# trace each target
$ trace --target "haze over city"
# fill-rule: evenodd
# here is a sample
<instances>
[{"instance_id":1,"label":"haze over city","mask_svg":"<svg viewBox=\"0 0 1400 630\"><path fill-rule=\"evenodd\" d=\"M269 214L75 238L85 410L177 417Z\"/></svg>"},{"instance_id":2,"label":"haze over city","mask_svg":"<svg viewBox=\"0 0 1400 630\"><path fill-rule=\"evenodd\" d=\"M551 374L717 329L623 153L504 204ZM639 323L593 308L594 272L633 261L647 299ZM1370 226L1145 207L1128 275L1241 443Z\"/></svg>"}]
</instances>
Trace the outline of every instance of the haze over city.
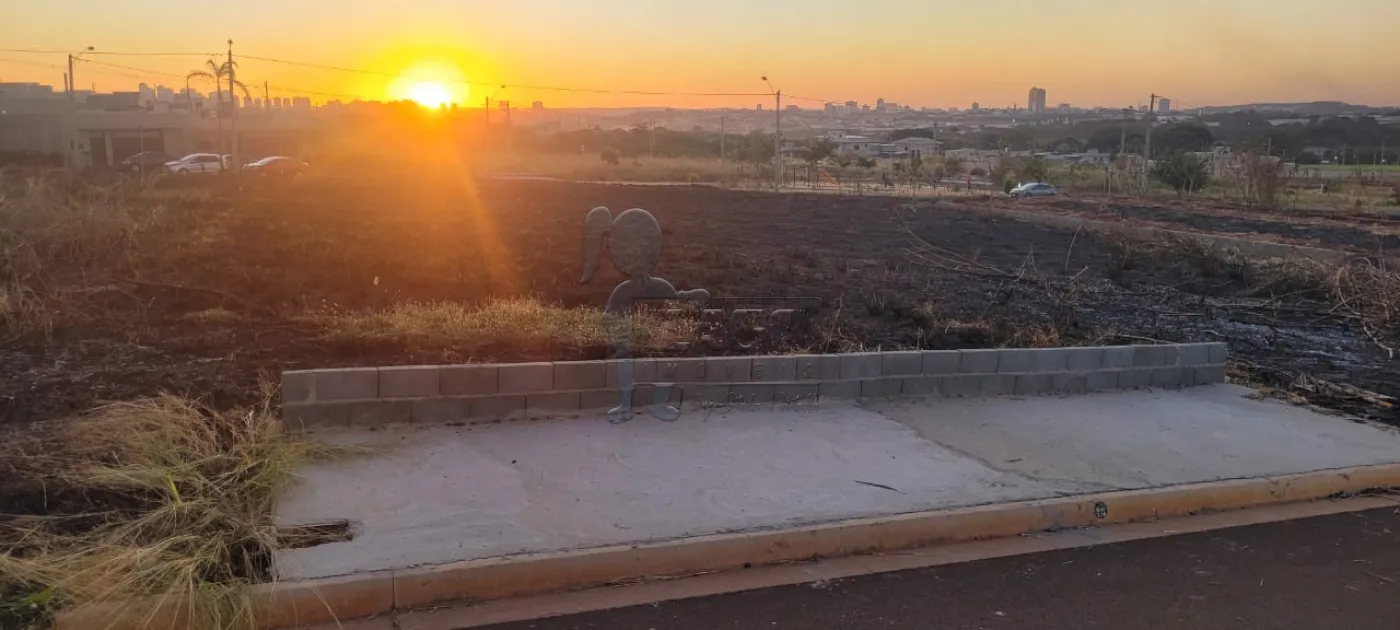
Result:
<instances>
[{"instance_id":1,"label":"haze over city","mask_svg":"<svg viewBox=\"0 0 1400 630\"><path fill-rule=\"evenodd\" d=\"M223 53L230 38L238 54L357 69L354 73L240 58L239 78L290 96L412 100L474 104L488 97L545 101L557 107L733 107L764 102L762 97L662 95L615 92L762 93L770 88L758 77L768 75L776 89L819 101L874 101L878 96L917 107L1024 106L1028 85L1048 88L1052 104L1131 106L1146 104L1151 93L1171 94L1182 107L1258 102L1331 100L1370 105L1400 103L1400 41L1390 31L1400 18L1400 2L1357 0L1340 5L1306 0L1212 2L1195 0L1150 5L1094 0L1048 0L1031 4L869 2L716 0L709 3L535 0L512 2L414 0L386 3L248 1L222 4L142 0L114 3L83 0L8 3L0 23L0 39L8 49ZM140 71L85 64L77 78L81 89L129 90L134 78L183 76L202 61L197 55L109 59ZM0 53L0 81L29 81L62 85L63 57ZM603 93L526 89L522 85L597 89Z\"/></svg>"}]
</instances>

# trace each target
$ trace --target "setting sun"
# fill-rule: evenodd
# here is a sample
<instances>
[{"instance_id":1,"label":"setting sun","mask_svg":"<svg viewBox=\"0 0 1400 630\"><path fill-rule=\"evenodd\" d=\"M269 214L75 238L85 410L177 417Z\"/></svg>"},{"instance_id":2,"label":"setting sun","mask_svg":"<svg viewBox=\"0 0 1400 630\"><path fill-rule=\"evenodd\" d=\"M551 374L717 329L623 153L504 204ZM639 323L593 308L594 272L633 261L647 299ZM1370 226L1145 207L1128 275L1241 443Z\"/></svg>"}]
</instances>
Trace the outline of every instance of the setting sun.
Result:
<instances>
[{"instance_id":1,"label":"setting sun","mask_svg":"<svg viewBox=\"0 0 1400 630\"><path fill-rule=\"evenodd\" d=\"M425 107L435 108L454 102L450 89L438 82L421 82L413 85L407 89L407 97Z\"/></svg>"},{"instance_id":2,"label":"setting sun","mask_svg":"<svg viewBox=\"0 0 1400 630\"><path fill-rule=\"evenodd\" d=\"M424 107L435 108L455 103L460 104L466 103L470 95L467 79L453 63L438 61L425 61L416 64L406 69L386 87L386 95L393 99L413 101Z\"/></svg>"}]
</instances>

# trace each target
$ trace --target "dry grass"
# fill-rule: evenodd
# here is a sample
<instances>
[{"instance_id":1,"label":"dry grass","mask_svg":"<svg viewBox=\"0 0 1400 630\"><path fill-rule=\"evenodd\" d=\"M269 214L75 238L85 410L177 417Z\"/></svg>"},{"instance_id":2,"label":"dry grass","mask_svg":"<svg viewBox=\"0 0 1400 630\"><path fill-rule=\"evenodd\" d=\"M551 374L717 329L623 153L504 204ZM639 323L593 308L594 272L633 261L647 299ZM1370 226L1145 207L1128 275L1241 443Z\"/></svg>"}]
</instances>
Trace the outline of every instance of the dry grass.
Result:
<instances>
[{"instance_id":1,"label":"dry grass","mask_svg":"<svg viewBox=\"0 0 1400 630\"><path fill-rule=\"evenodd\" d=\"M331 330L332 339L340 341L392 342L412 346L452 347L461 351L487 351L495 347L572 350L607 347L611 341L601 311L595 308L564 308L545 304L532 298L494 299L471 307L453 303L398 303L383 311L326 316L318 319ZM639 350L668 348L677 342L694 338L695 321L669 319L642 313L632 316L632 348Z\"/></svg>"},{"instance_id":2,"label":"dry grass","mask_svg":"<svg viewBox=\"0 0 1400 630\"><path fill-rule=\"evenodd\" d=\"M245 628L253 624L253 612L244 587L267 576L270 551L278 546L278 535L270 520L274 493L292 479L293 471L304 461L331 454L330 448L300 441L283 432L280 421L269 406L220 413L171 397L107 405L66 426L62 439L66 446L64 455L21 454L33 468L50 470L54 488L74 489L88 496L107 497L101 510L70 516L16 518L0 524L0 587L18 585L73 608L111 602L125 602L124 616L152 615L152 609L134 602L180 602L198 628Z\"/></svg>"},{"instance_id":3,"label":"dry grass","mask_svg":"<svg viewBox=\"0 0 1400 630\"><path fill-rule=\"evenodd\" d=\"M689 158L624 158L614 166L602 161L598 154L571 155L555 154L519 153L515 154L485 155L477 157L475 166L484 172L526 174L577 181L615 181L693 183L719 183L736 181L740 176L741 167L733 161L722 163L717 159Z\"/></svg>"},{"instance_id":4,"label":"dry grass","mask_svg":"<svg viewBox=\"0 0 1400 630\"><path fill-rule=\"evenodd\" d=\"M1216 293L1268 298L1276 302L1289 299L1315 301L1328 307L1318 315L1347 319L1360 329L1391 358L1395 358L1400 339L1400 270L1393 269L1384 258L1359 257L1343 262L1324 262L1301 256L1289 259L1253 257L1236 250L1217 247L1185 235L1161 235L1151 240L1122 231L1100 233L1100 239L1114 256L1113 269L1121 271L1147 265L1174 270L1178 277L1188 280L1206 279L1218 282Z\"/></svg>"}]
</instances>

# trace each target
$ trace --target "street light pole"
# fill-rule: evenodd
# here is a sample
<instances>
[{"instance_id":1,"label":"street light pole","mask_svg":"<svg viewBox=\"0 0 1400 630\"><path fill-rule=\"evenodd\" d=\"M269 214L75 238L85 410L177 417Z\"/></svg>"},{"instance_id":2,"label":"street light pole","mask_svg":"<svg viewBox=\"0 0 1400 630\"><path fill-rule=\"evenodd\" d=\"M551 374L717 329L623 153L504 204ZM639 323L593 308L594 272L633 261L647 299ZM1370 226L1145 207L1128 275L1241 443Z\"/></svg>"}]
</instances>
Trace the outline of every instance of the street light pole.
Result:
<instances>
[{"instance_id":1,"label":"street light pole","mask_svg":"<svg viewBox=\"0 0 1400 630\"><path fill-rule=\"evenodd\" d=\"M775 150L774 161L774 192L780 192L784 166L781 153L781 99L782 95L781 90L775 90L767 77L761 77L775 97L775 135L774 146Z\"/></svg>"},{"instance_id":2,"label":"street light pole","mask_svg":"<svg viewBox=\"0 0 1400 630\"><path fill-rule=\"evenodd\" d=\"M96 49L89 45L86 49L75 54L68 54L68 69L67 94L71 111L75 111L76 107L75 94L76 78L74 73L75 61L80 58L86 52L90 52Z\"/></svg>"}]
</instances>

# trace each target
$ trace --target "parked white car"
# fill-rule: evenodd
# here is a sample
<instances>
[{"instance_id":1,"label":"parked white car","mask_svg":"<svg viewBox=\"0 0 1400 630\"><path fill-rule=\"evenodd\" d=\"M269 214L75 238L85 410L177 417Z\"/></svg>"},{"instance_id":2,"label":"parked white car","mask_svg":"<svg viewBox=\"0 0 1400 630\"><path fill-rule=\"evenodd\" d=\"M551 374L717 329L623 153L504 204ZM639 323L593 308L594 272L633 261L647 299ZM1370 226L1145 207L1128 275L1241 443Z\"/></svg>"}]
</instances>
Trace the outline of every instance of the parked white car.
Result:
<instances>
[{"instance_id":1,"label":"parked white car","mask_svg":"<svg viewBox=\"0 0 1400 630\"><path fill-rule=\"evenodd\" d=\"M165 164L166 171L173 174L182 175L206 173L219 173L226 167L226 160L217 154L205 153L195 153Z\"/></svg>"},{"instance_id":2,"label":"parked white car","mask_svg":"<svg viewBox=\"0 0 1400 630\"><path fill-rule=\"evenodd\" d=\"M1043 183L1024 183L1009 191L1009 195L1013 197L1028 197L1055 196L1059 194L1058 189L1052 185Z\"/></svg>"}]
</instances>

